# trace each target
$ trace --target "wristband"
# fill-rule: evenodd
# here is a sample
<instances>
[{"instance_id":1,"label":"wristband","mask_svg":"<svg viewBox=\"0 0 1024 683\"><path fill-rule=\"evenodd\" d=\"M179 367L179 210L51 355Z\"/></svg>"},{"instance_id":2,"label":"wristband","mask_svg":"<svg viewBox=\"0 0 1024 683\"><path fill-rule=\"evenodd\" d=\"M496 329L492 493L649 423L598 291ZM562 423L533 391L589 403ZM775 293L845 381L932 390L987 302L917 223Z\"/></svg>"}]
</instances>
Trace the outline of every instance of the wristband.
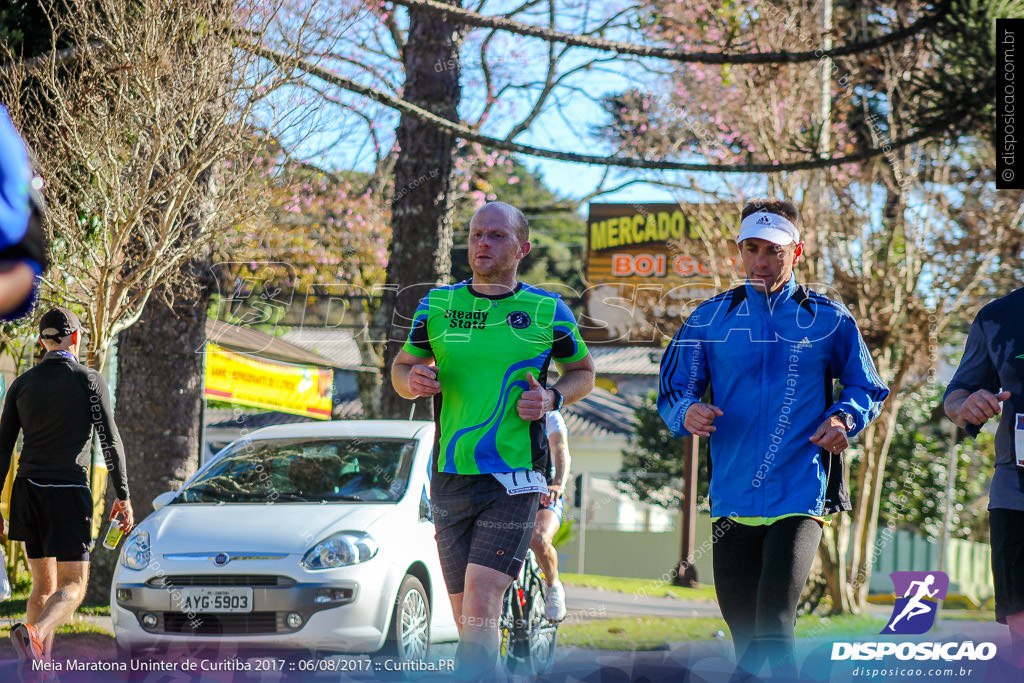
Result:
<instances>
[{"instance_id":1,"label":"wristband","mask_svg":"<svg viewBox=\"0 0 1024 683\"><path fill-rule=\"evenodd\" d=\"M553 387L549 389L554 395L554 402L552 410L559 411L562 407L564 403L564 398L560 391Z\"/></svg>"}]
</instances>

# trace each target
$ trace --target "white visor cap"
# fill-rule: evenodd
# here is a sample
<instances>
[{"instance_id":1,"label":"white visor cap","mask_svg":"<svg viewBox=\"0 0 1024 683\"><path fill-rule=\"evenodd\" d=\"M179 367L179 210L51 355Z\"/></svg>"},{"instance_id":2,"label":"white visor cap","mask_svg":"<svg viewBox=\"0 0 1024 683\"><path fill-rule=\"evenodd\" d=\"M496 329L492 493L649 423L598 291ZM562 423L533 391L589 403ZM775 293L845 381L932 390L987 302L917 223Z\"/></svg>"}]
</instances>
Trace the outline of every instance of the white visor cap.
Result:
<instances>
[{"instance_id":1,"label":"white visor cap","mask_svg":"<svg viewBox=\"0 0 1024 683\"><path fill-rule=\"evenodd\" d=\"M794 224L783 216L765 211L758 211L748 216L741 221L739 235L736 240L737 244L748 238L759 238L780 245L786 245L792 243L798 243L800 239L799 232Z\"/></svg>"}]
</instances>

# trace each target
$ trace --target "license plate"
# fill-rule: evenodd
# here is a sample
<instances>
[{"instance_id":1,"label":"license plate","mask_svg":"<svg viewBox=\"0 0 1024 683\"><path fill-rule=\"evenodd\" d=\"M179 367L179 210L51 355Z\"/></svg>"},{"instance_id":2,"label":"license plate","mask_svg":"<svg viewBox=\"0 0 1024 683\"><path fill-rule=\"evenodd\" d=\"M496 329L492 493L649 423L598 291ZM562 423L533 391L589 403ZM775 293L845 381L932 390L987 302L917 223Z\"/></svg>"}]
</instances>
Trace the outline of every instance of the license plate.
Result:
<instances>
[{"instance_id":1,"label":"license plate","mask_svg":"<svg viewBox=\"0 0 1024 683\"><path fill-rule=\"evenodd\" d=\"M203 587L199 588L180 588L180 598L174 600L181 611L187 613L248 613L253 611L253 595L252 588L248 587L214 588Z\"/></svg>"}]
</instances>

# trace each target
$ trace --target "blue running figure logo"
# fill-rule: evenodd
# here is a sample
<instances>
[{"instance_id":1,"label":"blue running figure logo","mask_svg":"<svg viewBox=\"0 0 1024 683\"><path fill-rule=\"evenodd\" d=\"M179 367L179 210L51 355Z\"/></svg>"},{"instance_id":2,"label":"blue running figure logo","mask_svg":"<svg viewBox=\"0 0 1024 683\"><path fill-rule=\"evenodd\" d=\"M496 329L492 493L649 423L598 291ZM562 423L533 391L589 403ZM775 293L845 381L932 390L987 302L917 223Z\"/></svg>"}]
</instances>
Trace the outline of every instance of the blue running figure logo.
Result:
<instances>
[{"instance_id":1,"label":"blue running figure logo","mask_svg":"<svg viewBox=\"0 0 1024 683\"><path fill-rule=\"evenodd\" d=\"M945 572L894 572L890 574L894 585L896 598L891 619L880 634L892 634L913 635L926 633L933 626L939 602L945 598L948 590L949 580Z\"/></svg>"}]
</instances>

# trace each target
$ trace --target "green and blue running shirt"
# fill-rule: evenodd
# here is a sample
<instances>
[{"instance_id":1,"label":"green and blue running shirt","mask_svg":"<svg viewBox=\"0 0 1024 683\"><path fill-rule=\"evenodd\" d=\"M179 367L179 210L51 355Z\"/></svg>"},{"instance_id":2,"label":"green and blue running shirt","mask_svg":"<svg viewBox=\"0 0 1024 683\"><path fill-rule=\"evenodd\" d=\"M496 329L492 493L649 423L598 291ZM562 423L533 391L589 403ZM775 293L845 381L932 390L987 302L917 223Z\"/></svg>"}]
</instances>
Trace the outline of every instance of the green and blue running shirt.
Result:
<instances>
[{"instance_id":1,"label":"green and blue running shirt","mask_svg":"<svg viewBox=\"0 0 1024 683\"><path fill-rule=\"evenodd\" d=\"M435 469L440 472L468 475L529 469L548 472L550 459L543 418L534 422L524 421L516 411L517 402L528 386L528 371L544 386L551 358L568 364L585 358L589 354L570 309L557 294L521 283L510 293L489 297L473 290L469 281L450 286L434 288L421 301L414 315L413 326L403 350L420 358L434 357L442 390L435 398Z\"/></svg>"}]
</instances>

